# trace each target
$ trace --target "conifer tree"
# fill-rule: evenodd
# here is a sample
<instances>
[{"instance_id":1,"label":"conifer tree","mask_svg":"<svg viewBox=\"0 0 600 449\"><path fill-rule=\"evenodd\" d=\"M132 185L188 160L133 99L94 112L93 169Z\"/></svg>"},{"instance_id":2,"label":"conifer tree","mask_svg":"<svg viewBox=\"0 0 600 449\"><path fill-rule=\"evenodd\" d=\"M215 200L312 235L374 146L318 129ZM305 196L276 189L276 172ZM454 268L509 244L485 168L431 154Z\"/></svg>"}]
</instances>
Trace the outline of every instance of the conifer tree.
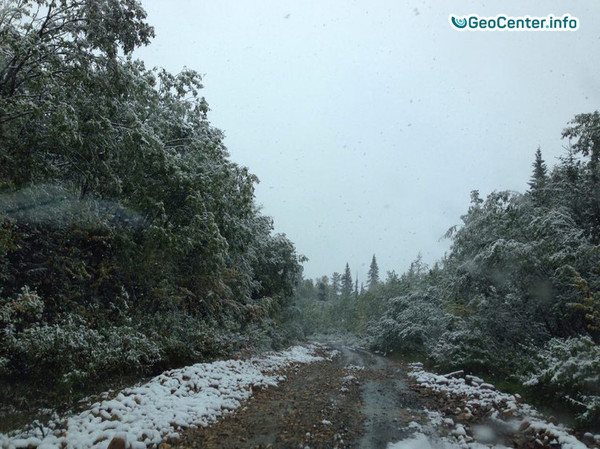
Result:
<instances>
[{"instance_id":1,"label":"conifer tree","mask_svg":"<svg viewBox=\"0 0 600 449\"><path fill-rule=\"evenodd\" d=\"M344 273L342 277L341 289L341 293L344 298L349 298L352 292L352 279L351 272L349 266L347 262Z\"/></svg>"},{"instance_id":2,"label":"conifer tree","mask_svg":"<svg viewBox=\"0 0 600 449\"><path fill-rule=\"evenodd\" d=\"M317 297L319 301L325 301L327 298L327 286L323 280L319 280L318 286Z\"/></svg>"},{"instance_id":3,"label":"conifer tree","mask_svg":"<svg viewBox=\"0 0 600 449\"><path fill-rule=\"evenodd\" d=\"M530 186L532 194L537 195L539 194L541 188L545 185L547 178L547 168L545 163L543 159L540 147L538 147L535 154L535 159L532 165L533 167L533 173L531 178L528 184Z\"/></svg>"},{"instance_id":4,"label":"conifer tree","mask_svg":"<svg viewBox=\"0 0 600 449\"><path fill-rule=\"evenodd\" d=\"M373 255L372 259L368 273L368 277L367 281L368 285L368 289L371 290L379 283L379 270L375 255Z\"/></svg>"},{"instance_id":5,"label":"conifer tree","mask_svg":"<svg viewBox=\"0 0 600 449\"><path fill-rule=\"evenodd\" d=\"M331 279L332 284L331 287L331 292L334 297L337 297L340 292L341 286L341 274L337 272L333 272Z\"/></svg>"}]
</instances>

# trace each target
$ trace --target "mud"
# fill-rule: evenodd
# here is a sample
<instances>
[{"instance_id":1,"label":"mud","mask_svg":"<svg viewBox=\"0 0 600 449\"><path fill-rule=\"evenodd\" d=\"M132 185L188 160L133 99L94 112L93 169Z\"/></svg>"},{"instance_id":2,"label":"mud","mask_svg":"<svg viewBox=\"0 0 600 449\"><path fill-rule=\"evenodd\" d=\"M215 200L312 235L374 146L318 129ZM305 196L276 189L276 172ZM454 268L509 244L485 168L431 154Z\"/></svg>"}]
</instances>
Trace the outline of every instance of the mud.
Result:
<instances>
[{"instance_id":1,"label":"mud","mask_svg":"<svg viewBox=\"0 0 600 449\"><path fill-rule=\"evenodd\" d=\"M398 363L361 349L345 347L340 347L343 357L351 363L365 368L365 376L361 390L361 412L365 417L363 433L356 446L361 449L368 449L385 448L389 442L399 441L409 436L412 432L409 427L410 423L420 418L417 411L423 409L423 405L417 394L409 388L409 383L404 370Z\"/></svg>"},{"instance_id":2,"label":"mud","mask_svg":"<svg viewBox=\"0 0 600 449\"><path fill-rule=\"evenodd\" d=\"M424 405L416 393L409 389L405 371L398 363L363 350L344 346L336 346L339 354L331 361L296 366L284 372L288 379L276 387L257 392L242 408L209 427L189 430L183 433L181 440L168 442L177 448L252 448L256 449L277 448L339 448L379 449L387 447L388 443L406 438L410 434L409 423L420 419Z\"/></svg>"}]
</instances>

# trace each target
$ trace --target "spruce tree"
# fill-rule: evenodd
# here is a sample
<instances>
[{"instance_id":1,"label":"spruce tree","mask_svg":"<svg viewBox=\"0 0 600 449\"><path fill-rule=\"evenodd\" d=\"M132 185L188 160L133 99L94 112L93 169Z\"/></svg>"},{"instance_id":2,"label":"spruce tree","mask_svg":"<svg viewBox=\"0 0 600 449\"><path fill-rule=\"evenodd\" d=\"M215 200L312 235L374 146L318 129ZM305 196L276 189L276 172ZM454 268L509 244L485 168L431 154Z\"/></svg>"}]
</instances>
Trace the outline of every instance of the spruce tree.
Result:
<instances>
[{"instance_id":1,"label":"spruce tree","mask_svg":"<svg viewBox=\"0 0 600 449\"><path fill-rule=\"evenodd\" d=\"M367 281L368 285L368 289L371 290L379 283L379 270L375 255L373 255L372 259L368 273L368 277Z\"/></svg>"},{"instance_id":2,"label":"spruce tree","mask_svg":"<svg viewBox=\"0 0 600 449\"><path fill-rule=\"evenodd\" d=\"M352 292L352 283L353 285L351 273L349 266L347 262L344 273L342 277L341 293L344 298L349 298Z\"/></svg>"},{"instance_id":3,"label":"spruce tree","mask_svg":"<svg viewBox=\"0 0 600 449\"><path fill-rule=\"evenodd\" d=\"M341 286L341 279L342 277L340 273L336 272L335 271L332 275L331 279L332 283L331 288L331 292L334 297L337 297L340 292Z\"/></svg>"},{"instance_id":4,"label":"spruce tree","mask_svg":"<svg viewBox=\"0 0 600 449\"><path fill-rule=\"evenodd\" d=\"M533 173L531 178L528 184L533 195L538 195L541 188L545 185L547 178L547 168L545 163L543 159L540 147L538 147L535 154L535 159L532 165L533 167Z\"/></svg>"},{"instance_id":5,"label":"spruce tree","mask_svg":"<svg viewBox=\"0 0 600 449\"><path fill-rule=\"evenodd\" d=\"M319 301L325 301L327 298L327 285L322 281L324 280L320 280L318 284L318 286L317 297Z\"/></svg>"}]
</instances>

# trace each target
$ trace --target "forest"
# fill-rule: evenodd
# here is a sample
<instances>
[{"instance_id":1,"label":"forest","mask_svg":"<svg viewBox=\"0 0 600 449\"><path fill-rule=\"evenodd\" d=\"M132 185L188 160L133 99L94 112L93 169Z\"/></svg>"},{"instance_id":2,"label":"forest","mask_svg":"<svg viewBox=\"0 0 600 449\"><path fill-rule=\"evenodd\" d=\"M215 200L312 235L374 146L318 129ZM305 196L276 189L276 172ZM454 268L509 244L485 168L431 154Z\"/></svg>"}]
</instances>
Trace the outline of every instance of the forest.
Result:
<instances>
[{"instance_id":1,"label":"forest","mask_svg":"<svg viewBox=\"0 0 600 449\"><path fill-rule=\"evenodd\" d=\"M379 351L425 361L442 370L458 369L508 378L541 395L557 397L574 407L581 426L600 422L600 111L578 114L564 128L565 155L549 169L538 147L527 192L494 191L485 198L473 189L469 209L445 236L453 242L446 256L429 267L418 256L406 272L381 274L374 254L367 284L361 286L349 268L314 280L302 277L302 263L306 260L284 234L275 233L273 220L262 213L254 195L258 177L230 159L222 131L211 125L200 73L187 68L176 74L160 68L148 68L131 54L136 48L150 44L154 31L136 0L21 0L0 3L0 402L21 408L77 399L105 387L196 362L225 357L237 351L276 348L320 334L338 334L356 339Z\"/></svg>"},{"instance_id":2,"label":"forest","mask_svg":"<svg viewBox=\"0 0 600 449\"><path fill-rule=\"evenodd\" d=\"M567 143L566 152L555 167L548 169L539 147L536 152L528 192L495 191L483 199L477 190L472 191L469 210L461 217L462 223L449 229L446 236L453 243L445 256L429 268L418 256L404 274L388 272L385 280L381 281L375 255L371 261L367 285L359 287L357 278L353 283L350 267L346 265L344 272L303 281L298 290L298 305L303 311L303 328L306 333L351 333L384 353L395 352L414 359L427 360L440 370L462 369L517 381L537 395L560 398L573 408L581 426L600 422L600 170L600 112L578 114L561 133Z\"/></svg>"},{"instance_id":3,"label":"forest","mask_svg":"<svg viewBox=\"0 0 600 449\"><path fill-rule=\"evenodd\" d=\"M288 238L273 232L273 221L262 213L254 200L254 186L259 180L245 168L231 161L221 133L207 119L209 106L201 95L202 81L199 73L186 69L176 75L161 69L149 69L130 55L135 48L149 43L154 33L141 6L135 1L3 1L0 9L0 403L28 404L49 394L64 398L77 398L105 382L146 375L250 347L282 346L295 332L277 325L283 318L303 261Z\"/></svg>"}]
</instances>

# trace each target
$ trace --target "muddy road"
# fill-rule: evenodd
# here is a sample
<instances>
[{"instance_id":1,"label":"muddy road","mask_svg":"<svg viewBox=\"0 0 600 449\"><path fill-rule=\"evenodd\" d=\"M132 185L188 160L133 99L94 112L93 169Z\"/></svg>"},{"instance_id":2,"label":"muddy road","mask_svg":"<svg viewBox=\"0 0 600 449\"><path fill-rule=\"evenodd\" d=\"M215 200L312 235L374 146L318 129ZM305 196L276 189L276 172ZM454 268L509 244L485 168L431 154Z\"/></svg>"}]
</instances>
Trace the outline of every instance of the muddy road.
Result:
<instances>
[{"instance_id":1,"label":"muddy road","mask_svg":"<svg viewBox=\"0 0 600 449\"><path fill-rule=\"evenodd\" d=\"M401 440L411 433L410 425L422 420L424 405L418 395L409 388L405 368L400 364L366 351L336 344L337 353L332 360L291 367L282 374L288 379L277 386L255 392L252 398L237 411L209 427L187 430L173 446L181 448L349 448L372 449L386 448L388 443Z\"/></svg>"}]
</instances>

